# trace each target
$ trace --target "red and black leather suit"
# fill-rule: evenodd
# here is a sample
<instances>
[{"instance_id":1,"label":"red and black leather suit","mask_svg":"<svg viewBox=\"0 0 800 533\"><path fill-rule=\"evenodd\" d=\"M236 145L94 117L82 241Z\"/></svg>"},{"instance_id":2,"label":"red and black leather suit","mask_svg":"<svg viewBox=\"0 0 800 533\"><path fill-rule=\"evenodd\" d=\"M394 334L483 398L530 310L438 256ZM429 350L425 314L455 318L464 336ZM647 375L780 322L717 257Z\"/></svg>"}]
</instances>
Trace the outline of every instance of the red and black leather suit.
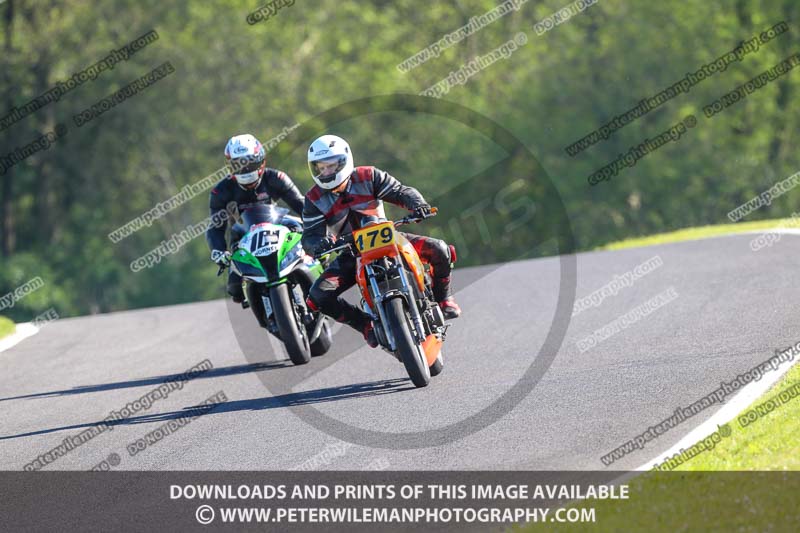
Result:
<instances>
[{"instance_id":1,"label":"red and black leather suit","mask_svg":"<svg viewBox=\"0 0 800 533\"><path fill-rule=\"evenodd\" d=\"M386 218L383 206L384 200L412 211L416 208L427 204L422 195L414 188L405 186L387 172L371 166L361 166L355 168L342 192L338 194L315 185L306 195L302 215L304 229L302 244L307 253L314 254L321 243L329 234L336 236L351 232L359 227L361 219L366 216ZM344 300L340 295L355 284L356 270L356 259L352 254L344 253L337 257L311 287L307 303L310 307L362 331L368 321L367 315L361 310ZM450 277L455 251L442 240L402 232L415 248L421 259L431 265L434 271L433 287L434 297L439 303L450 297Z\"/></svg>"}]
</instances>

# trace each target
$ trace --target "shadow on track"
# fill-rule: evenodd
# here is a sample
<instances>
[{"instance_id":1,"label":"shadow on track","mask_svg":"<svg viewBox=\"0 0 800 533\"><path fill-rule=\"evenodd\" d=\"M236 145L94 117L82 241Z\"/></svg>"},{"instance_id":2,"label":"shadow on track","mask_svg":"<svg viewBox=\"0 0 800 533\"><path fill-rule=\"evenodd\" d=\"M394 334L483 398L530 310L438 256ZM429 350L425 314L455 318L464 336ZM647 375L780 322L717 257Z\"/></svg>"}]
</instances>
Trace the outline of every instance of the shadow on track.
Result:
<instances>
[{"instance_id":1,"label":"shadow on track","mask_svg":"<svg viewBox=\"0 0 800 533\"><path fill-rule=\"evenodd\" d=\"M181 379L182 373L114 383L80 386L69 389L16 396L4 398L0 398L0 401L23 399L44 398L98 392L119 389L139 387L152 385L157 386L170 380ZM225 377L233 375L292 367L295 366L288 360L273 362L257 363L238 365L209 369L193 377L189 380Z\"/></svg>"},{"instance_id":2,"label":"shadow on track","mask_svg":"<svg viewBox=\"0 0 800 533\"><path fill-rule=\"evenodd\" d=\"M103 421L71 425L0 437L0 440L4 440L51 433L61 431L85 429L105 425L111 426L161 422L184 417L211 414L220 414L232 412L282 408L349 399L368 397L401 392L416 389L407 378L390 379L290 393L272 397L244 400L234 400L216 404L212 409L190 406L177 411L136 416L108 423Z\"/></svg>"}]
</instances>

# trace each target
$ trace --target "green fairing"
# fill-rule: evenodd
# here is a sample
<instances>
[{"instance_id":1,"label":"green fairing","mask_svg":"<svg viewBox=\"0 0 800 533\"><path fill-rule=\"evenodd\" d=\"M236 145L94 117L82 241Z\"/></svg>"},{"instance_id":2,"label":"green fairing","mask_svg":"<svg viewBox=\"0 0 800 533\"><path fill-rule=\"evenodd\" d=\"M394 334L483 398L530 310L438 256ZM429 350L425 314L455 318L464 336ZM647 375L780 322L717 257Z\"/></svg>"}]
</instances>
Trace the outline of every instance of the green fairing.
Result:
<instances>
[{"instance_id":1,"label":"green fairing","mask_svg":"<svg viewBox=\"0 0 800 533\"><path fill-rule=\"evenodd\" d=\"M266 277L268 277L261 264L257 258L245 249L240 248L232 255L232 260L255 267ZM282 247L278 252L278 264L280 264L290 251L299 244L303 234L290 232L284 242ZM307 267L315 279L323 273L324 269L319 261L315 261ZM283 278L268 281L265 285L269 287L286 282L288 278Z\"/></svg>"},{"instance_id":2,"label":"green fairing","mask_svg":"<svg viewBox=\"0 0 800 533\"><path fill-rule=\"evenodd\" d=\"M282 261L284 257L288 254L288 252L298 244L302 238L302 234L298 233L290 232L288 235L280 252L279 261Z\"/></svg>"},{"instance_id":3,"label":"green fairing","mask_svg":"<svg viewBox=\"0 0 800 533\"><path fill-rule=\"evenodd\" d=\"M300 243L302 237L302 233L290 233L281 250L279 258L279 262L296 246ZM315 279L323 273L324 269L319 261L315 261L311 264L307 266Z\"/></svg>"},{"instance_id":4,"label":"green fairing","mask_svg":"<svg viewBox=\"0 0 800 533\"><path fill-rule=\"evenodd\" d=\"M237 262L249 265L258 269L266 278L266 273L257 258L247 251L240 248L233 254L232 259Z\"/></svg>"}]
</instances>

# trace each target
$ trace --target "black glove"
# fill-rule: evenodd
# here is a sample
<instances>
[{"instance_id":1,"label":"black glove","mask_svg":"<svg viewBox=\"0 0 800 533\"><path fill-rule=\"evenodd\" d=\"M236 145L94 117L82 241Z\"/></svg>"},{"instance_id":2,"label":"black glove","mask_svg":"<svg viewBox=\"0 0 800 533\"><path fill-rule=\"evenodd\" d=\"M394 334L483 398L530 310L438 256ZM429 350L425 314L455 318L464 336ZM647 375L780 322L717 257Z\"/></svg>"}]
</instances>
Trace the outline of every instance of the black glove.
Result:
<instances>
[{"instance_id":1,"label":"black glove","mask_svg":"<svg viewBox=\"0 0 800 533\"><path fill-rule=\"evenodd\" d=\"M428 218L432 213L432 207L428 204L422 204L422 205L415 207L412 213L415 218Z\"/></svg>"},{"instance_id":2,"label":"black glove","mask_svg":"<svg viewBox=\"0 0 800 533\"><path fill-rule=\"evenodd\" d=\"M328 237L323 238L317 246L314 255L317 257L332 249L338 245L336 238L331 236L326 236Z\"/></svg>"}]
</instances>

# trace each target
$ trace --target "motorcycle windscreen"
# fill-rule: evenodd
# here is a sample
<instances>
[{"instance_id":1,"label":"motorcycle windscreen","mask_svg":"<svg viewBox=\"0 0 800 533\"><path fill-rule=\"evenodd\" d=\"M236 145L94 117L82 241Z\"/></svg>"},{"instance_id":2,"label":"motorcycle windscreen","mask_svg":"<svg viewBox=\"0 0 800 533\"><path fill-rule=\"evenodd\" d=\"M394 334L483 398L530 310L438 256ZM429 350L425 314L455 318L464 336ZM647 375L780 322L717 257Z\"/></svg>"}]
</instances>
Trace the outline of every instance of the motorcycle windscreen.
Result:
<instances>
[{"instance_id":1,"label":"motorcycle windscreen","mask_svg":"<svg viewBox=\"0 0 800 533\"><path fill-rule=\"evenodd\" d=\"M289 211L288 209L271 204L261 204L259 205L251 206L244 209L241 213L244 225L248 229L257 224L266 223L279 224L283 218Z\"/></svg>"}]
</instances>

